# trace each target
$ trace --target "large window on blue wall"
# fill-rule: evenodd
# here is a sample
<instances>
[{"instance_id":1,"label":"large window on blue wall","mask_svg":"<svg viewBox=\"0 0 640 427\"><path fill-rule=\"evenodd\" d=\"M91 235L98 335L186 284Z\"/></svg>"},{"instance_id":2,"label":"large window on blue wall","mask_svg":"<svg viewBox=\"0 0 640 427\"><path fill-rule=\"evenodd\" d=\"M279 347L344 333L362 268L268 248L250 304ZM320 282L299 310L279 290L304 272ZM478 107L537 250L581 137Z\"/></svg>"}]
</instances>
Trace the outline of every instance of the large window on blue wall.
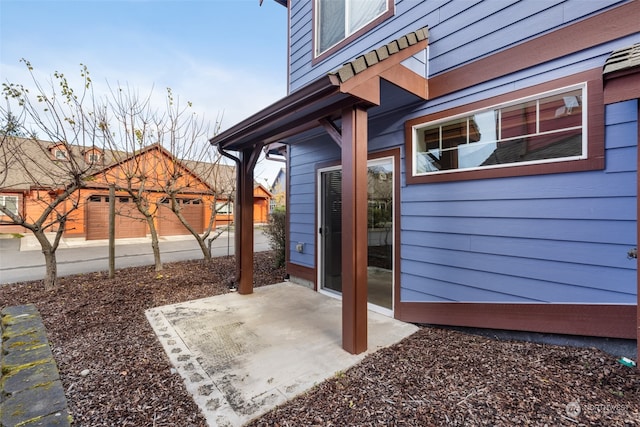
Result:
<instances>
[{"instance_id":1,"label":"large window on blue wall","mask_svg":"<svg viewBox=\"0 0 640 427\"><path fill-rule=\"evenodd\" d=\"M419 124L413 126L413 176L447 173L464 170L505 167L527 164L535 164L562 161L578 160L587 158L587 130L586 85L580 84L457 115Z\"/></svg>"},{"instance_id":2,"label":"large window on blue wall","mask_svg":"<svg viewBox=\"0 0 640 427\"><path fill-rule=\"evenodd\" d=\"M320 55L330 49L368 25L389 11L389 0L315 0L315 56Z\"/></svg>"}]
</instances>

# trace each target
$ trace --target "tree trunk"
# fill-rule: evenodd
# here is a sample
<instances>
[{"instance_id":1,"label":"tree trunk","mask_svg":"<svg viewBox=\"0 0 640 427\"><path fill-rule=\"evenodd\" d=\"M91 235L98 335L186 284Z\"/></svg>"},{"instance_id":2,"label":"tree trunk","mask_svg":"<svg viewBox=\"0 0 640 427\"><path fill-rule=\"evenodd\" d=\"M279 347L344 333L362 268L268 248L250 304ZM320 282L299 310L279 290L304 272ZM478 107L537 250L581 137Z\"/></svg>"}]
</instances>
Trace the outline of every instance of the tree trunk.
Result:
<instances>
[{"instance_id":1,"label":"tree trunk","mask_svg":"<svg viewBox=\"0 0 640 427\"><path fill-rule=\"evenodd\" d=\"M156 227L152 216L147 216L146 218L148 223L151 236L151 244L154 257L155 269L156 272L159 272L163 270L163 266L161 260L161 256L160 252L158 235Z\"/></svg>"},{"instance_id":2,"label":"tree trunk","mask_svg":"<svg viewBox=\"0 0 640 427\"><path fill-rule=\"evenodd\" d=\"M198 234L184 218L182 214L178 212L173 212L177 215L181 222L194 237L197 241L203 254L204 261L211 261L211 254L209 248L205 243L205 239ZM216 236L215 235L214 240Z\"/></svg>"},{"instance_id":3,"label":"tree trunk","mask_svg":"<svg viewBox=\"0 0 640 427\"><path fill-rule=\"evenodd\" d=\"M54 247L49 241L44 231L40 230L32 231L39 242L41 246L41 251L45 258L45 264L46 272L44 280L44 285L46 291L55 288L57 281L57 263L55 250L57 246Z\"/></svg>"},{"instance_id":4,"label":"tree trunk","mask_svg":"<svg viewBox=\"0 0 640 427\"><path fill-rule=\"evenodd\" d=\"M45 274L44 284L45 290L51 290L55 288L57 283L57 266L56 255L55 251L49 249L49 250L42 250L45 258L46 276Z\"/></svg>"},{"instance_id":5,"label":"tree trunk","mask_svg":"<svg viewBox=\"0 0 640 427\"><path fill-rule=\"evenodd\" d=\"M186 220L182 214L178 205L175 194L170 194L171 200L171 209L177 217L181 223L194 237L197 241L203 254L204 260L209 262L211 259L211 253L205 242L205 238L209 235L210 229L201 237L194 229ZM215 209L213 214L215 216ZM212 223L210 220L210 225ZM213 239L215 239L216 235Z\"/></svg>"}]
</instances>

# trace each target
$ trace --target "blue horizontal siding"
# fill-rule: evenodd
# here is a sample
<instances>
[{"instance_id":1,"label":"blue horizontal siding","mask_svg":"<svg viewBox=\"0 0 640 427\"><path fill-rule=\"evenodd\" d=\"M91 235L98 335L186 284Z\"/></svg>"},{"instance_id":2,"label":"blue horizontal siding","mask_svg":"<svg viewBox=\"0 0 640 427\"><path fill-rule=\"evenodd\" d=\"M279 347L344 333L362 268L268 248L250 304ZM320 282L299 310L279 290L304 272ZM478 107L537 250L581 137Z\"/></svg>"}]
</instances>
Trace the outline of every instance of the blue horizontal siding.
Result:
<instances>
[{"instance_id":1,"label":"blue horizontal siding","mask_svg":"<svg viewBox=\"0 0 640 427\"><path fill-rule=\"evenodd\" d=\"M289 254L291 263L313 268L316 262L315 242L316 232L316 183L317 165L331 159L339 158L340 153L337 145L324 134L306 142L299 143L290 147L289 208ZM295 249L297 243L304 243L304 253L299 253Z\"/></svg>"},{"instance_id":2,"label":"blue horizontal siding","mask_svg":"<svg viewBox=\"0 0 640 427\"><path fill-rule=\"evenodd\" d=\"M631 147L636 148L633 139L628 137L634 133L636 123L627 121L628 122L615 123L607 126L606 133L607 148L618 148Z\"/></svg>"},{"instance_id":3,"label":"blue horizontal siding","mask_svg":"<svg viewBox=\"0 0 640 427\"><path fill-rule=\"evenodd\" d=\"M402 244L411 247L440 248L462 252L500 255L546 261L550 261L618 268L634 268L625 255L632 245L623 243L615 244L565 241L555 240L495 236L460 234L451 234L436 232L411 231L402 234Z\"/></svg>"},{"instance_id":4,"label":"blue horizontal siding","mask_svg":"<svg viewBox=\"0 0 640 427\"><path fill-rule=\"evenodd\" d=\"M609 289L574 286L556 281L537 280L527 277L507 275L501 272L497 274L488 271L454 267L402 259L403 277L403 290L411 290L415 298L412 302L444 301L467 302L539 302L574 303L582 301L597 301L597 303L620 304L635 304L635 294L622 293L617 289ZM608 281L614 285L618 282L610 277ZM424 277L425 270L429 273L429 277Z\"/></svg>"},{"instance_id":5,"label":"blue horizontal siding","mask_svg":"<svg viewBox=\"0 0 640 427\"><path fill-rule=\"evenodd\" d=\"M434 75L460 65L461 58L471 61L539 34L543 31L563 25L563 6L555 1L539 1L532 2L528 1L507 3L502 1L482 3L450 18L435 26L431 32L434 40L430 69Z\"/></svg>"},{"instance_id":6,"label":"blue horizontal siding","mask_svg":"<svg viewBox=\"0 0 640 427\"><path fill-rule=\"evenodd\" d=\"M586 172L523 177L512 179L497 179L470 181L463 183L452 183L424 186L414 185L403 188L402 196L403 206L410 202L433 201L433 202L466 200L470 201L487 200L511 200L534 199L607 197L635 197L637 189L632 185L635 180L635 173L624 173L605 175L599 172Z\"/></svg>"},{"instance_id":7,"label":"blue horizontal siding","mask_svg":"<svg viewBox=\"0 0 640 427\"><path fill-rule=\"evenodd\" d=\"M536 219L532 218L523 219L485 218L466 218L402 216L402 230L408 232L413 230L459 234L482 235L489 235L520 238L539 238L551 240L582 242L597 242L611 244L619 244L623 243L634 244L635 238L632 232L635 228L635 221L609 221Z\"/></svg>"},{"instance_id":8,"label":"blue horizontal siding","mask_svg":"<svg viewBox=\"0 0 640 427\"><path fill-rule=\"evenodd\" d=\"M606 109L605 119L605 123L607 126L607 131L609 131L612 125L626 123L635 123L637 120L637 109L633 101L627 101L625 102L620 102L608 105ZM632 134L632 129L628 131Z\"/></svg>"},{"instance_id":9,"label":"blue horizontal siding","mask_svg":"<svg viewBox=\"0 0 640 427\"><path fill-rule=\"evenodd\" d=\"M302 214L315 214L315 203L306 203L296 202L296 204L291 205L287 208L290 215L295 216Z\"/></svg>"},{"instance_id":10,"label":"blue horizontal siding","mask_svg":"<svg viewBox=\"0 0 640 427\"><path fill-rule=\"evenodd\" d=\"M312 2L300 1L292 2L291 13L290 90L294 90L336 69L345 63L370 50L421 27L428 26L430 34L429 40L430 52L429 68L432 75L460 66L495 52L525 41L589 16L597 12L615 6L623 1L571 0L559 2L555 0L517 1L459 1L431 0L425 1L397 0L394 16L334 54L317 64L312 64Z\"/></svg>"},{"instance_id":11,"label":"blue horizontal siding","mask_svg":"<svg viewBox=\"0 0 640 427\"><path fill-rule=\"evenodd\" d=\"M401 147L401 300L408 301L548 302L635 304L636 263L626 259L626 251L636 245L637 125L637 102L610 105L606 110L606 170L576 173L406 186L404 178L404 122L411 118L433 113L602 66L611 51L638 41L638 34L606 43L427 102L408 110L389 111L388 105L395 102L397 93L382 85L383 100L387 109L375 108L370 109L369 150ZM619 3L615 1L497 1L396 0L396 15L363 37L316 65L312 64L312 31L311 2L293 1L291 10L290 89L297 89L369 50L425 25L429 25L429 73L435 75L522 42ZM311 267L315 266L315 251L309 249L315 241L316 165L340 157L339 149L325 137L295 145L291 148L290 215L290 255L292 262ZM305 243L305 254L294 251L296 241Z\"/></svg>"},{"instance_id":12,"label":"blue horizontal siding","mask_svg":"<svg viewBox=\"0 0 640 427\"><path fill-rule=\"evenodd\" d=\"M515 302L534 301L564 303L592 303L633 304L637 302L637 265L626 258L627 251L637 245L637 145L638 113L637 100L606 106L605 148L606 170L598 171L409 186L402 188L401 277L401 297L403 301L440 301Z\"/></svg>"},{"instance_id":13,"label":"blue horizontal siding","mask_svg":"<svg viewBox=\"0 0 640 427\"><path fill-rule=\"evenodd\" d=\"M403 214L407 217L449 217L509 219L513 218L526 219L549 219L608 220L635 221L635 215L636 197L612 197L605 200L601 198L540 199L488 200L482 200L471 203L464 201L453 201L440 203L424 202L417 202L406 205Z\"/></svg>"},{"instance_id":14,"label":"blue horizontal siding","mask_svg":"<svg viewBox=\"0 0 640 427\"><path fill-rule=\"evenodd\" d=\"M637 166L637 156L635 147L626 147L622 148L607 151L606 164L606 169L608 173L621 172L632 172L636 170Z\"/></svg>"},{"instance_id":15,"label":"blue horizontal siding","mask_svg":"<svg viewBox=\"0 0 640 427\"><path fill-rule=\"evenodd\" d=\"M425 268L432 278L436 267L443 270L452 269L508 276L510 278L504 283L510 283L515 278L524 278L546 283L553 283L559 286L568 286L583 293L592 290L604 289L608 292L624 294L628 296L635 296L636 285L635 278L635 269L629 268L618 268L577 264L555 261L516 257L511 254L503 255L457 251L445 249L404 245L403 250L403 260L414 261L425 264ZM534 288L526 290L526 294L519 294L510 288L500 291L506 294L510 292L529 298L539 299L548 298L549 293L554 291L547 288ZM501 289L494 283L480 282L478 278L474 278L475 283L482 283L482 288ZM465 278L457 272L448 277ZM626 253L620 253L622 258L626 257ZM465 279L460 281L465 284Z\"/></svg>"},{"instance_id":16,"label":"blue horizontal siding","mask_svg":"<svg viewBox=\"0 0 640 427\"><path fill-rule=\"evenodd\" d=\"M620 304L631 305L635 304L635 295L622 300L619 295L605 290L564 287L557 283L545 283L529 281L500 275L493 276L484 273L476 274L472 272L470 275L475 278L475 283L499 283L503 289L489 289L485 287L478 287L465 283L459 283L449 280L449 271L444 271L442 280L431 278L425 278L407 273L403 275L403 286L400 292L401 301L424 302L477 302L510 303L542 303L571 304L586 298L597 301L603 304ZM527 298L521 295L529 288L541 286L547 292L548 300L542 300L534 298ZM411 270L411 266L403 262L404 270ZM538 291L537 295L542 295Z\"/></svg>"}]
</instances>

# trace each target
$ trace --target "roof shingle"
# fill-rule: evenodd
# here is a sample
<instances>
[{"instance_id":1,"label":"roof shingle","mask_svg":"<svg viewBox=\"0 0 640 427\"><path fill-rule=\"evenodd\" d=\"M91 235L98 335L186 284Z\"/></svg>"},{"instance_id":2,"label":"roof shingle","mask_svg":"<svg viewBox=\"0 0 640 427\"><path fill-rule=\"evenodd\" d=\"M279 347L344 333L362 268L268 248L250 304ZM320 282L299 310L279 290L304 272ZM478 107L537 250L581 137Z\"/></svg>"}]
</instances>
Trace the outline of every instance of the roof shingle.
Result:
<instances>
[{"instance_id":1,"label":"roof shingle","mask_svg":"<svg viewBox=\"0 0 640 427\"><path fill-rule=\"evenodd\" d=\"M428 28L424 27L420 29L404 35L397 39L392 41L387 44L364 54L347 63L331 74L335 75L339 78L341 83L343 83L372 66L386 59L390 56L399 52L428 38Z\"/></svg>"},{"instance_id":2,"label":"roof shingle","mask_svg":"<svg viewBox=\"0 0 640 427\"><path fill-rule=\"evenodd\" d=\"M605 63L603 70L603 75L618 71L624 70L636 67L640 67L640 43L636 43L636 44L613 51Z\"/></svg>"}]
</instances>

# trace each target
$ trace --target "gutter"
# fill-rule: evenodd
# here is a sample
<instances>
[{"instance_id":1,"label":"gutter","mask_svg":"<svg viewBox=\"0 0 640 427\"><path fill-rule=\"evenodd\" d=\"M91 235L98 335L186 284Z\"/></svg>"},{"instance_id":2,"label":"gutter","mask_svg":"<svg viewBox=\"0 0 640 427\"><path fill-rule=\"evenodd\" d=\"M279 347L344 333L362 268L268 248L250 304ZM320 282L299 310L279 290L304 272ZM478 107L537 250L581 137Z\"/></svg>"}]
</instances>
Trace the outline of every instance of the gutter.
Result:
<instances>
[{"instance_id":1,"label":"gutter","mask_svg":"<svg viewBox=\"0 0 640 427\"><path fill-rule=\"evenodd\" d=\"M235 162L236 176L236 190L239 186L240 180L240 159L227 152L218 144L217 147L219 153L225 157L230 159ZM236 260L236 269L233 281L233 283L230 287L235 287L235 284L239 283L240 277L240 262L238 246L239 246L239 240L236 235L234 230L234 242L235 248L234 253ZM240 218L238 214L239 210L239 205L237 191L236 192L236 196L234 198L234 221L236 229L240 228L239 227Z\"/></svg>"}]
</instances>

